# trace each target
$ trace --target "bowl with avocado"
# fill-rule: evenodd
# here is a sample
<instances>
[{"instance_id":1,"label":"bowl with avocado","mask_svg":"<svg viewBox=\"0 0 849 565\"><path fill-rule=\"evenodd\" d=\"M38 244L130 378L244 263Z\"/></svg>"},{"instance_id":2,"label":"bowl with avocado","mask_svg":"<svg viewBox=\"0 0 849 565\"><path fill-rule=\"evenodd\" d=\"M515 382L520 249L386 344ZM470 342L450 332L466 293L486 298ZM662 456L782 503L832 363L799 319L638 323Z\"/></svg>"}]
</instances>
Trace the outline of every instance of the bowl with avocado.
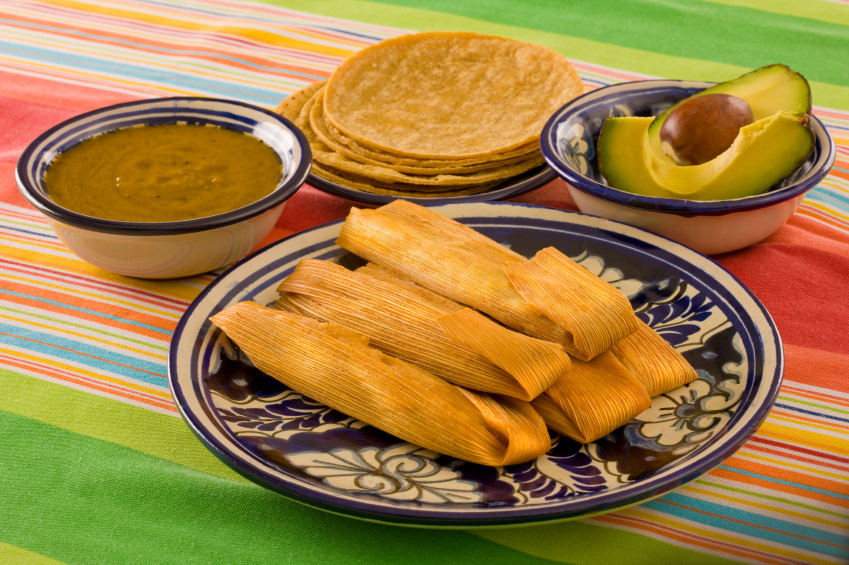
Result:
<instances>
[{"instance_id":1,"label":"bowl with avocado","mask_svg":"<svg viewBox=\"0 0 849 565\"><path fill-rule=\"evenodd\" d=\"M67 248L86 261L111 272L140 278L163 279L192 276L226 266L253 251L272 230L288 200L305 181L311 166L310 148L302 133L291 122L271 111L237 101L196 97L175 97L121 103L78 115L47 130L25 149L16 166L16 181L23 196L46 217L49 225Z\"/></svg>"},{"instance_id":2,"label":"bowl with avocado","mask_svg":"<svg viewBox=\"0 0 849 565\"><path fill-rule=\"evenodd\" d=\"M790 218L807 192L827 175L835 160L834 144L824 125L811 114L811 95L807 80L784 65L768 65L725 83L667 80L650 80L606 86L569 102L552 116L541 133L542 156L564 180L580 211L620 221L669 237L707 255L740 249L767 238Z\"/></svg>"}]
</instances>

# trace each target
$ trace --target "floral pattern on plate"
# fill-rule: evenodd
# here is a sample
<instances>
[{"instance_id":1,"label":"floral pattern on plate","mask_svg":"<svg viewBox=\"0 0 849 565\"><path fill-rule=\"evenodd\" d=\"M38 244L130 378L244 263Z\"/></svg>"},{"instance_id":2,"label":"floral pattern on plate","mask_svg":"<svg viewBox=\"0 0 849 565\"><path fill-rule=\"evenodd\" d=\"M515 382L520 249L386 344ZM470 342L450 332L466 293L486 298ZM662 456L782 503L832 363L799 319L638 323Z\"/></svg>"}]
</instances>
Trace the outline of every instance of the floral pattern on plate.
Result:
<instances>
[{"instance_id":1,"label":"floral pattern on plate","mask_svg":"<svg viewBox=\"0 0 849 565\"><path fill-rule=\"evenodd\" d=\"M727 363L720 374L702 369L698 380L653 399L652 406L614 434L623 434L629 444L662 456L643 456L643 468L619 464L629 459L629 453L605 448L609 439L584 446L554 433L552 450L535 461L503 468L496 479L510 488L511 498L505 502L503 489L490 501L481 479L474 476L473 466L407 443L357 449L330 446L328 451L289 451L292 447L285 441L259 443L258 453L266 457L275 450L274 462L290 465L334 488L350 493L431 504L456 504L483 502L516 505L530 505L597 492L625 483L654 469L653 461L667 463L693 450L715 433L732 415L744 389L745 358L738 363ZM234 434L243 438L290 439L297 434L319 434L342 429L359 430L367 425L290 390L254 368L243 354L222 336L220 366L207 378L218 414ZM620 290L630 299L639 316L681 351L702 350L709 337L729 327L729 322L704 294L677 277L653 283L630 278L618 267L608 266L602 256L585 252L571 258ZM344 254L336 261L353 269L361 260ZM701 353L706 360L716 355L706 350Z\"/></svg>"}]
</instances>

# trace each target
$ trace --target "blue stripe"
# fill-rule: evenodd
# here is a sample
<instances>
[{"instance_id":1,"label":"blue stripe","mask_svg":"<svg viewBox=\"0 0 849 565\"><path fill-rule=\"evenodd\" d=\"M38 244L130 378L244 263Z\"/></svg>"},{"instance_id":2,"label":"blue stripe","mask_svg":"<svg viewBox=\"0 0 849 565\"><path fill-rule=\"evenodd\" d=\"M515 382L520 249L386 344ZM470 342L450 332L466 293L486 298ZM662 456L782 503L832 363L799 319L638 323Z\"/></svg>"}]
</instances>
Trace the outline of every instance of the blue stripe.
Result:
<instances>
[{"instance_id":1,"label":"blue stripe","mask_svg":"<svg viewBox=\"0 0 849 565\"><path fill-rule=\"evenodd\" d=\"M0 335L0 343L63 359L67 361L91 367L99 371L107 371L149 384L161 387L166 386L167 371L165 365L139 359L62 337L0 323L0 332L12 335ZM99 359L94 359L89 354Z\"/></svg>"},{"instance_id":2,"label":"blue stripe","mask_svg":"<svg viewBox=\"0 0 849 565\"><path fill-rule=\"evenodd\" d=\"M103 318L132 325L138 327L148 329L167 336L171 335L170 331L140 322L131 320L118 316L114 316L98 311L84 308L61 302L55 301L32 295L20 293L5 289L0 289L0 293L32 300L80 312L94 315Z\"/></svg>"},{"instance_id":3,"label":"blue stripe","mask_svg":"<svg viewBox=\"0 0 849 565\"><path fill-rule=\"evenodd\" d=\"M779 407L796 412L807 414L821 418L828 418L832 420L849 423L849 418L845 418L832 415L825 411L821 412L799 408L791 405L775 403L775 407Z\"/></svg>"},{"instance_id":4,"label":"blue stripe","mask_svg":"<svg viewBox=\"0 0 849 565\"><path fill-rule=\"evenodd\" d=\"M41 238L49 239L58 240L58 237L50 233L48 229L44 230L48 233L37 232L33 232L28 230L11 227L7 225L3 225L0 229L7 231L30 235L35 236Z\"/></svg>"},{"instance_id":5,"label":"blue stripe","mask_svg":"<svg viewBox=\"0 0 849 565\"><path fill-rule=\"evenodd\" d=\"M107 40L111 42L118 43L147 51L157 51L161 53L165 53L196 57L205 56L227 60L257 69L273 72L277 75L295 75L313 80L322 80L323 76L283 69L278 66L268 66L255 63L236 57L214 52L201 51L194 49L188 50L172 49L111 37L107 38L93 34L62 28L0 19L0 22L13 23L17 26L37 29L52 33L58 33L100 41Z\"/></svg>"},{"instance_id":6,"label":"blue stripe","mask_svg":"<svg viewBox=\"0 0 849 565\"><path fill-rule=\"evenodd\" d=\"M735 533L835 557L846 558L847 540L845 534L836 534L796 523L713 503L676 493L672 493L659 499L644 504L653 510L713 527L731 531ZM785 534L789 532L812 539L803 539ZM701 510L721 517L704 515L694 510ZM662 502L672 502L688 507L683 508ZM827 543L841 546L835 548Z\"/></svg>"},{"instance_id":7,"label":"blue stripe","mask_svg":"<svg viewBox=\"0 0 849 565\"><path fill-rule=\"evenodd\" d=\"M201 90L215 94L220 97L235 98L245 98L257 104L266 104L270 102L276 105L282 97L278 91L250 87L240 82L236 83L215 82L190 75L156 70L65 53L61 51L41 49L32 46L13 43L0 42L0 50L8 56L14 53L54 66L58 63L70 68L83 69L87 71L95 71L102 75L111 74L151 82L165 83L166 85Z\"/></svg>"},{"instance_id":8,"label":"blue stripe","mask_svg":"<svg viewBox=\"0 0 849 565\"><path fill-rule=\"evenodd\" d=\"M751 472L723 465L718 468L720 468L726 471L736 473L770 482L801 489L845 500L849 500L849 495L835 492L795 482L780 479Z\"/></svg>"},{"instance_id":9,"label":"blue stripe","mask_svg":"<svg viewBox=\"0 0 849 565\"><path fill-rule=\"evenodd\" d=\"M826 188L820 189L819 187L810 191L806 196L806 200L811 200L831 205L841 209L845 209L849 212L849 198L846 197L838 193L831 191Z\"/></svg>"}]
</instances>

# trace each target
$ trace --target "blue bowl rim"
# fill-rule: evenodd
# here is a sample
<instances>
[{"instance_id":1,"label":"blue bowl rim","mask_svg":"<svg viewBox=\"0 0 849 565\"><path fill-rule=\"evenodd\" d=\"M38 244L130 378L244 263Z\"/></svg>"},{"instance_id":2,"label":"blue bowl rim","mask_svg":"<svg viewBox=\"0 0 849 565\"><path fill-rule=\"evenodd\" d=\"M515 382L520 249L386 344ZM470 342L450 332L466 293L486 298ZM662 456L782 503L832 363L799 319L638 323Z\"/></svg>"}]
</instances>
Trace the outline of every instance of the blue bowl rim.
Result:
<instances>
[{"instance_id":1,"label":"blue bowl rim","mask_svg":"<svg viewBox=\"0 0 849 565\"><path fill-rule=\"evenodd\" d=\"M630 193L606 186L579 174L564 163L551 143L556 125L562 122L568 108L591 96L597 96L599 92L628 86L633 87L636 82L627 82L602 87L587 93L566 103L551 116L543 128L540 140L541 151L545 160L553 170L570 185L583 192L605 201L634 209L665 213L672 213L684 216L713 215L722 215L764 208L780 203L805 193L823 180L835 162L836 150L830 133L816 116L809 114L810 119L815 122L825 135L828 154L824 165L803 182L759 195L737 199L713 201L700 201L643 196ZM718 83L698 81L657 79L653 80L636 81L648 89L662 86L667 87L679 84L685 88L708 88Z\"/></svg>"},{"instance_id":2,"label":"blue bowl rim","mask_svg":"<svg viewBox=\"0 0 849 565\"><path fill-rule=\"evenodd\" d=\"M46 130L28 145L19 158L15 169L17 185L22 195L40 212L59 222L87 230L103 233L146 236L159 235L174 235L211 230L239 223L259 215L283 203L303 185L310 171L312 159L309 143L303 133L287 119L269 110L250 104L234 100L206 97L181 96L138 100L106 106L74 116ZM134 222L103 219L77 213L60 206L44 196L31 185L26 175L26 164L33 156L36 147L57 131L73 123L104 112L154 103L184 102L183 101L220 103L249 109L269 116L294 136L301 148L302 156L297 168L285 183L267 196L246 206L225 213L190 220L170 222ZM178 117L180 108L173 108Z\"/></svg>"}]
</instances>

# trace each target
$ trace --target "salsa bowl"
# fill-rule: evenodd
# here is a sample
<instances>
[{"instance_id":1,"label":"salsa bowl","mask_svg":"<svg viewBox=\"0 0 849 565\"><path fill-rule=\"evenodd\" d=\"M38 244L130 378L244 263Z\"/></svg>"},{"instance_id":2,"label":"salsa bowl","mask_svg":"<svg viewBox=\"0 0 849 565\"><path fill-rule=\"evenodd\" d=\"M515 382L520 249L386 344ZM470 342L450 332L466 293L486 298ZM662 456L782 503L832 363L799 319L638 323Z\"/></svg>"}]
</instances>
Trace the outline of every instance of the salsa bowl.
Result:
<instances>
[{"instance_id":1,"label":"salsa bowl","mask_svg":"<svg viewBox=\"0 0 849 565\"><path fill-rule=\"evenodd\" d=\"M310 170L311 152L303 134L289 121L270 111L237 101L192 97L175 97L129 102L106 107L76 116L49 129L33 141L23 152L16 166L16 179L20 192L34 207L45 215L51 228L65 245L82 259L114 273L141 278L164 279L195 275L227 265L247 255L268 235L282 212L287 200L304 182ZM44 178L48 167L57 155L93 136L125 128L172 123L215 126L252 135L268 145L281 160L283 172L273 192L255 202L228 212L190 220L162 222L117 221L84 215L59 205L48 196Z\"/></svg>"}]
</instances>

